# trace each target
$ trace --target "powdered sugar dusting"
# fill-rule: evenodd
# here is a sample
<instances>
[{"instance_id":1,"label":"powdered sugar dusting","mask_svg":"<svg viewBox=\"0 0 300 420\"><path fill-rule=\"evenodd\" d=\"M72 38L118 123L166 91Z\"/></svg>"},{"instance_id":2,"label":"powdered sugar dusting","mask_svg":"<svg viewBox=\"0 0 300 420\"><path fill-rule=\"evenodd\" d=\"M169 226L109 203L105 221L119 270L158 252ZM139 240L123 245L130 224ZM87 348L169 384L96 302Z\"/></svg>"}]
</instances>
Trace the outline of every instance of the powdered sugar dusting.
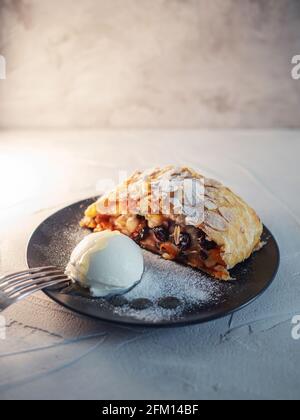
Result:
<instances>
[{"instance_id":1,"label":"powdered sugar dusting","mask_svg":"<svg viewBox=\"0 0 300 420\"><path fill-rule=\"evenodd\" d=\"M190 310L195 310L196 307L200 309L208 306L212 306L219 303L225 296L231 285L216 281L203 274L200 272L173 262L165 260L144 250L145 267L145 271L141 281L138 285L124 296L128 300L128 304L114 309L115 313L132 317L138 319L154 322L159 322L163 320L168 320L181 317ZM152 306L142 310L131 309L130 302L141 298L148 299L152 302ZM161 298L177 298L180 303L177 308L167 309L160 306Z\"/></svg>"}]
</instances>

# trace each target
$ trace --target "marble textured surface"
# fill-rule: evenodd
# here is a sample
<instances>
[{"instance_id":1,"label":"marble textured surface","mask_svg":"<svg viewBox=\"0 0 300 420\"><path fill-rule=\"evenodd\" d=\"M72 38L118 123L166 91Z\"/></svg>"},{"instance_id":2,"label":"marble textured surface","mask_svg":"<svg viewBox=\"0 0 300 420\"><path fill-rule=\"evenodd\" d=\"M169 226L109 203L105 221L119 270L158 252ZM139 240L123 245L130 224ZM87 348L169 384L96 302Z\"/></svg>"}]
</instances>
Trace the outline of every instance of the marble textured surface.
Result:
<instances>
[{"instance_id":1,"label":"marble textured surface","mask_svg":"<svg viewBox=\"0 0 300 420\"><path fill-rule=\"evenodd\" d=\"M206 174L221 179L245 197L258 211L266 225L272 230L280 245L282 260L278 275L272 286L259 300L231 317L198 326L167 330L150 330L122 328L91 320L72 313L52 302L41 293L29 298L4 312L7 325L7 340L0 340L0 399L63 399L136 399L140 398L201 399L253 399L300 398L300 342L292 339L292 317L300 314L300 226L299 173L300 133L283 131L273 132L243 131L230 132L180 131L58 132L27 132L1 132L0 137L0 274L25 268L25 249L29 235L38 224L57 209L77 200L94 195L97 181L102 178L116 178L118 170L132 171L136 168L168 163L187 164L203 170Z\"/></svg>"},{"instance_id":2,"label":"marble textured surface","mask_svg":"<svg viewBox=\"0 0 300 420\"><path fill-rule=\"evenodd\" d=\"M7 80L0 82L0 127L17 128L151 128L276 128L299 128L300 82L291 79L292 57L299 53L300 21L300 4L298 0L55 0L48 1L31 0L0 0L0 52L7 60Z\"/></svg>"}]
</instances>

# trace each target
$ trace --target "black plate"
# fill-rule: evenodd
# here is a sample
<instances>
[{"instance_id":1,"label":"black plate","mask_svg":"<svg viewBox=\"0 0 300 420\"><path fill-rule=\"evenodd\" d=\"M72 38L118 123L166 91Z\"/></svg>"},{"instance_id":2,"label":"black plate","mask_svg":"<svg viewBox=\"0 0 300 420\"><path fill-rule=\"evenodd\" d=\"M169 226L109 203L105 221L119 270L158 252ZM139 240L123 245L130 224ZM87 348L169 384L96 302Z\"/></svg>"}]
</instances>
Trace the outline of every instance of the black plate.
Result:
<instances>
[{"instance_id":1,"label":"black plate","mask_svg":"<svg viewBox=\"0 0 300 420\"><path fill-rule=\"evenodd\" d=\"M190 299L184 300L177 296L175 290L174 295L170 295L168 287L165 294L152 301L148 296L136 295L134 300L127 299L126 295L120 299L97 299L90 297L86 291L74 288L60 291L50 290L44 291L48 296L60 304L78 313L102 320L121 324L156 327L169 326L180 326L197 323L201 323L223 317L241 309L253 301L269 287L276 275L279 265L280 258L278 246L274 238L267 228L264 228L264 239L267 243L263 249L253 255L250 259L236 267L232 272L233 276L237 281L225 283L220 283L208 277L203 280L203 275L193 269L185 268L188 277L193 278L193 288L198 275L200 280L197 289L197 294L203 286L206 290L217 288L214 298L204 302L191 304ZM88 232L79 227L79 222L86 207L95 200L89 199L74 204L59 211L50 217L39 226L33 234L29 242L27 252L27 260L29 268L51 265L65 267L72 251L77 244ZM159 256L144 252L149 264L163 264ZM177 274L184 269L172 262L165 262L172 265L170 273L175 270ZM185 296L189 293L188 288L184 288ZM181 304L180 312L176 307Z\"/></svg>"}]
</instances>

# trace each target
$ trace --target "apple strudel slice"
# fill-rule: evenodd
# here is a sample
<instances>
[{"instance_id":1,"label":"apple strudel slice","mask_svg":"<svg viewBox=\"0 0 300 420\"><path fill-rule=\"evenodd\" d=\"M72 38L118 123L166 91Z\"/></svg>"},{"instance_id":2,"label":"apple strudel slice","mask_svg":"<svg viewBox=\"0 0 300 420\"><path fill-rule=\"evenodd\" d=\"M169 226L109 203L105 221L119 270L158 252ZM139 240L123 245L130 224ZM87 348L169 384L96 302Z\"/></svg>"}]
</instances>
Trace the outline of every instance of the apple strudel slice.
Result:
<instances>
[{"instance_id":1,"label":"apple strudel slice","mask_svg":"<svg viewBox=\"0 0 300 420\"><path fill-rule=\"evenodd\" d=\"M161 255L165 259L174 260L201 270L220 280L231 280L230 270L238 264L250 257L252 253L261 247L261 237L263 230L263 226L255 211L228 188L215 180L209 179L189 168L169 166L161 169L157 168L143 172L137 172L111 192L103 196L86 210L85 215L81 222L81 226L92 230L96 232L104 230L117 230L129 236L145 249Z\"/></svg>"}]
</instances>

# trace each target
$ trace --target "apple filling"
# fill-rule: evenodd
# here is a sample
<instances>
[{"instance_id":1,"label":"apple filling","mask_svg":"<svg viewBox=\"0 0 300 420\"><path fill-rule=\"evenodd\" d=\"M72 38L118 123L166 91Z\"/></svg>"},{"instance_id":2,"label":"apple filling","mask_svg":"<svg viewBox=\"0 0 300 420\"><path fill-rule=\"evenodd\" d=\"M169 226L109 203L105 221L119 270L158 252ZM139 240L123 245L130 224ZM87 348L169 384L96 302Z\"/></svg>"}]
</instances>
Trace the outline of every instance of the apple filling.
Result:
<instances>
[{"instance_id":1,"label":"apple filling","mask_svg":"<svg viewBox=\"0 0 300 420\"><path fill-rule=\"evenodd\" d=\"M125 215L117 216L101 215L97 214L94 218L86 216L81 223L81 226L91 229L96 232L104 230L117 230L130 237L139 244L142 248L158 254L164 258L170 260L174 260L204 271L220 279L228 280L229 276L226 266L222 257L222 249L214 242L209 240L205 232L200 229L193 226L185 226L179 225L166 217L159 215L140 216L134 215Z\"/></svg>"}]
</instances>

